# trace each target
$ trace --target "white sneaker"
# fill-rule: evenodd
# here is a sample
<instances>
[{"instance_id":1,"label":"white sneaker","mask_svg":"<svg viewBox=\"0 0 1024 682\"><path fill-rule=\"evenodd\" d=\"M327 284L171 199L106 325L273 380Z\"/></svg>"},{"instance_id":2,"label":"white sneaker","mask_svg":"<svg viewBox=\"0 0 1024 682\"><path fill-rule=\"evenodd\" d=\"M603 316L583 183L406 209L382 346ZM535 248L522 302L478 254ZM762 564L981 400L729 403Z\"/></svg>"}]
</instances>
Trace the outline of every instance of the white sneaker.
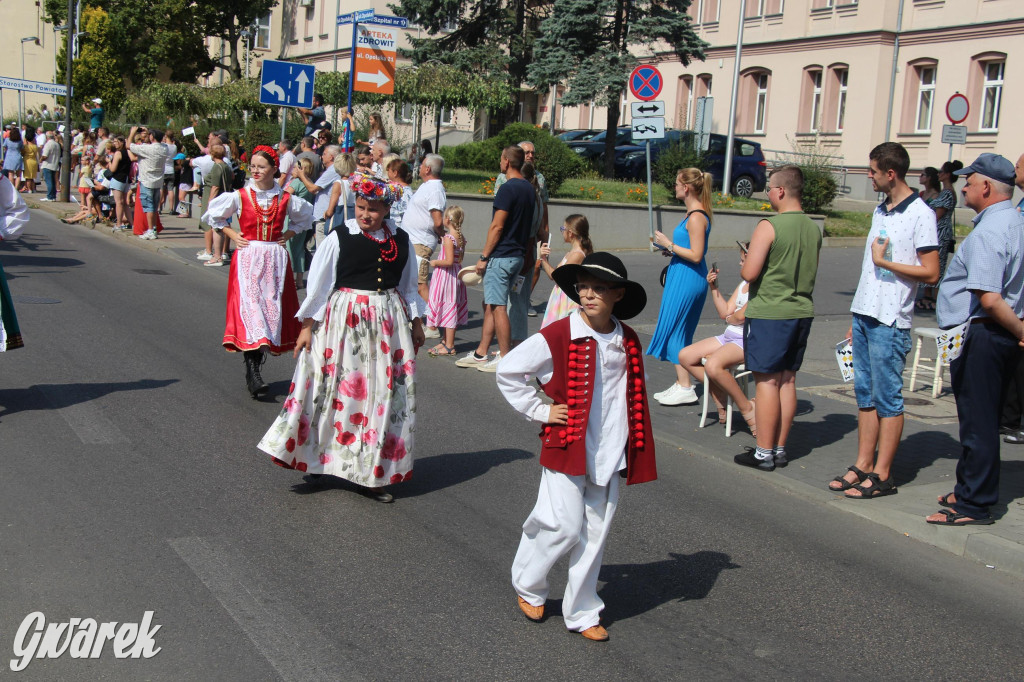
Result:
<instances>
[{"instance_id":1,"label":"white sneaker","mask_svg":"<svg viewBox=\"0 0 1024 682\"><path fill-rule=\"evenodd\" d=\"M501 359L501 355L499 351L492 359L476 367L478 371L490 373L496 373L497 368Z\"/></svg>"},{"instance_id":2,"label":"white sneaker","mask_svg":"<svg viewBox=\"0 0 1024 682\"><path fill-rule=\"evenodd\" d=\"M148 230L138 237L141 239L144 240L155 240L157 237L155 230Z\"/></svg>"},{"instance_id":3,"label":"white sneaker","mask_svg":"<svg viewBox=\"0 0 1024 682\"><path fill-rule=\"evenodd\" d=\"M209 261L212 257L212 253L205 251L201 251L197 253L196 258L201 261Z\"/></svg>"},{"instance_id":4,"label":"white sneaker","mask_svg":"<svg viewBox=\"0 0 1024 682\"><path fill-rule=\"evenodd\" d=\"M658 400L672 393L679 384L674 382L671 386L664 390L660 392L656 393L651 396L653 399Z\"/></svg>"},{"instance_id":5,"label":"white sneaker","mask_svg":"<svg viewBox=\"0 0 1024 682\"><path fill-rule=\"evenodd\" d=\"M686 387L676 384L671 393L664 395L657 401L661 404L667 406L671 406L693 404L697 403L698 399L694 387Z\"/></svg>"},{"instance_id":6,"label":"white sneaker","mask_svg":"<svg viewBox=\"0 0 1024 682\"><path fill-rule=\"evenodd\" d=\"M475 353L475 351L470 351L467 355L455 361L455 366L466 368L472 368L481 366L485 364L490 360L486 357L478 357Z\"/></svg>"},{"instance_id":7,"label":"white sneaker","mask_svg":"<svg viewBox=\"0 0 1024 682\"><path fill-rule=\"evenodd\" d=\"M431 328L424 326L424 337L428 339L435 338L440 338L440 334L438 328Z\"/></svg>"}]
</instances>

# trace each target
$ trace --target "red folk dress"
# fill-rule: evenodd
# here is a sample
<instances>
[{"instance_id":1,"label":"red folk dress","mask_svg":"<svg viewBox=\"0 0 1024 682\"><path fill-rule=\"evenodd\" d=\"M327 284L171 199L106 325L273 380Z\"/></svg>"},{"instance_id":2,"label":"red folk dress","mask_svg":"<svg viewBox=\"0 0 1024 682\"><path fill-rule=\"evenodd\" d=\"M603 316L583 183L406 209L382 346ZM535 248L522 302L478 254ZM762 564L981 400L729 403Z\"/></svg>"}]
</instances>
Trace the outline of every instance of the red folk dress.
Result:
<instances>
[{"instance_id":1,"label":"red folk dress","mask_svg":"<svg viewBox=\"0 0 1024 682\"><path fill-rule=\"evenodd\" d=\"M299 304L287 250L276 242L284 231L285 217L298 212L290 203L305 204L304 209L310 209L308 204L286 192L276 191L259 192L251 185L244 189L216 197L204 219L223 212L216 201L231 209L238 205L238 229L242 237L249 241L248 246L237 249L231 262L227 295L226 321L223 345L227 351L237 352L266 348L275 355L293 350L301 329L301 322L295 318ZM295 221L293 215L292 230L301 231L304 220ZM312 210L303 210L301 214L310 214Z\"/></svg>"}]
</instances>

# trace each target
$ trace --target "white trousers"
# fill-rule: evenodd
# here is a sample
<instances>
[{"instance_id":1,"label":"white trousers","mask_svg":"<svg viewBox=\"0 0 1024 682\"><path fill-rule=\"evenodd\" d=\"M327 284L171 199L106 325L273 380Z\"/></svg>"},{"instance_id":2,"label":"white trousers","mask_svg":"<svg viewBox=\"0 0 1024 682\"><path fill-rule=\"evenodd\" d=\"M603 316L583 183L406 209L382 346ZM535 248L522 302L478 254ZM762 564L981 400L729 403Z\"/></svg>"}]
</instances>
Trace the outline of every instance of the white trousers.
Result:
<instances>
[{"instance_id":1,"label":"white trousers","mask_svg":"<svg viewBox=\"0 0 1024 682\"><path fill-rule=\"evenodd\" d=\"M582 631L599 623L604 604L596 592L604 546L617 505L619 476L615 474L606 486L596 485L585 476L569 476L544 467L536 504L523 526L523 534L512 568L512 581L516 592L531 605L540 606L546 602L549 590L548 574L553 565L566 553L570 553L568 579L562 605L564 621L569 630Z\"/></svg>"}]
</instances>

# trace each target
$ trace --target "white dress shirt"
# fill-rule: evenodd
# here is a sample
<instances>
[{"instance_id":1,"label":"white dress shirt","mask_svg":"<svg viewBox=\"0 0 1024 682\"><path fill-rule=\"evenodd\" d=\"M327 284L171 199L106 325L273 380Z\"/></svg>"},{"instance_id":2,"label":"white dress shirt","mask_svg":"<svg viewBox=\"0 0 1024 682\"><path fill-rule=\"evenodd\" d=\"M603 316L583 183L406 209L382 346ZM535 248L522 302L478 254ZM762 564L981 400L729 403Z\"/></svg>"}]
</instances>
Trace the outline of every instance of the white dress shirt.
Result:
<instances>
[{"instance_id":1,"label":"white dress shirt","mask_svg":"<svg viewBox=\"0 0 1024 682\"><path fill-rule=\"evenodd\" d=\"M597 343L596 359L599 370L595 376L586 434L587 474L596 485L607 485L612 476L626 467L626 449L628 434L626 368L627 358L621 324L613 318L615 329L607 334L599 333L586 324L577 309L570 314L570 338L593 337ZM542 383L550 381L553 374L553 362L549 346L543 335L538 333L531 336L500 360L496 374L498 387L508 402L529 420L544 423L549 421L550 406L543 401L530 378L535 377Z\"/></svg>"}]
</instances>

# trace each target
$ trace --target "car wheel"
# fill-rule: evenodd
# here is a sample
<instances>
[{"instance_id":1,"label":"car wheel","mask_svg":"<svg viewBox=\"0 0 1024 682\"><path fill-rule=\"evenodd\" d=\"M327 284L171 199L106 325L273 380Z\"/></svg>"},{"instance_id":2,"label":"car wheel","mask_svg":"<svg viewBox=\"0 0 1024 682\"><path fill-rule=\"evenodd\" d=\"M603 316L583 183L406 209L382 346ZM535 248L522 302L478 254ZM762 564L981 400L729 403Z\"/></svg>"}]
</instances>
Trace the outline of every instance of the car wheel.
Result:
<instances>
[{"instance_id":1,"label":"car wheel","mask_svg":"<svg viewBox=\"0 0 1024 682\"><path fill-rule=\"evenodd\" d=\"M754 193L754 184L753 179L749 176L744 175L735 180L733 188L733 194L746 198L749 198Z\"/></svg>"}]
</instances>

